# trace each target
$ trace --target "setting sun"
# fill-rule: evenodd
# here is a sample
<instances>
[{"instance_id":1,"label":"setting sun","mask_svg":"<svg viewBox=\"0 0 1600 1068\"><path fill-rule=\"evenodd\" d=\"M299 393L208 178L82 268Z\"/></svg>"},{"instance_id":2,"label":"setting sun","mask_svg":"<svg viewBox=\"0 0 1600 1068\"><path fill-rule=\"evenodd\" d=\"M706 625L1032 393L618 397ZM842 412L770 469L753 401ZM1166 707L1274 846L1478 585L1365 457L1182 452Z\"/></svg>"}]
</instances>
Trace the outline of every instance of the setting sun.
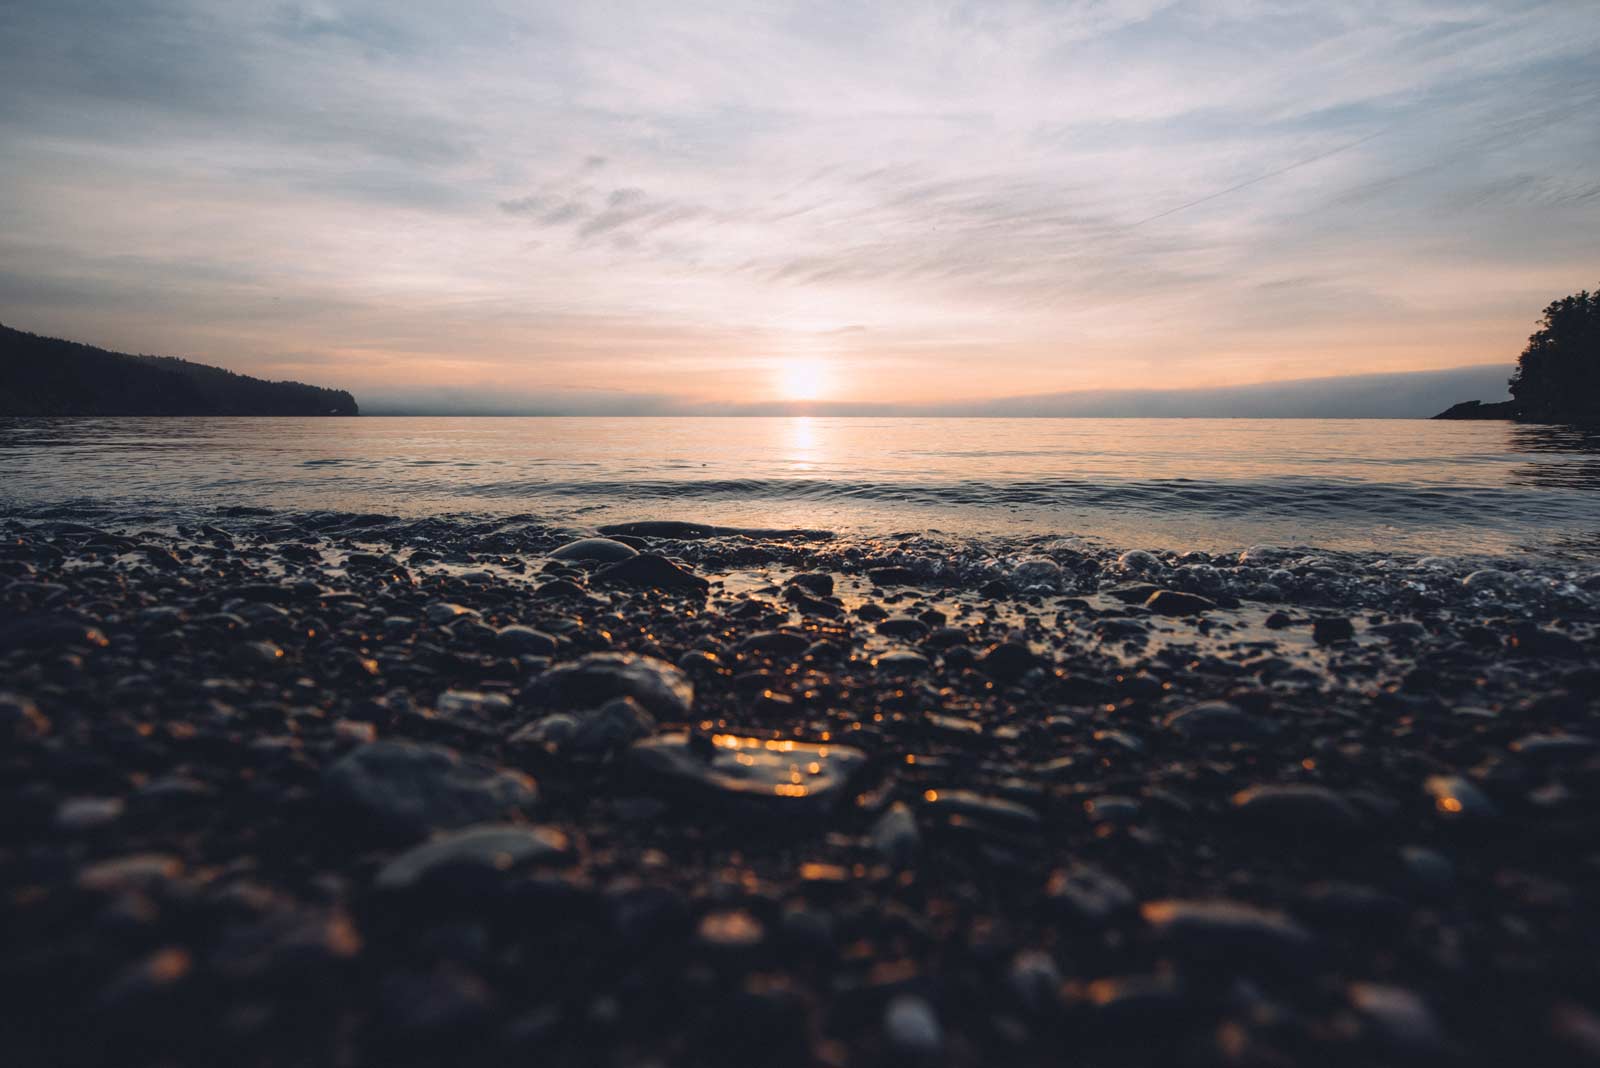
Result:
<instances>
[{"instance_id":1,"label":"setting sun","mask_svg":"<svg viewBox=\"0 0 1600 1068\"><path fill-rule=\"evenodd\" d=\"M779 366L779 390L782 400L806 401L820 399L826 392L829 384L827 370L820 361L809 359L790 359Z\"/></svg>"}]
</instances>

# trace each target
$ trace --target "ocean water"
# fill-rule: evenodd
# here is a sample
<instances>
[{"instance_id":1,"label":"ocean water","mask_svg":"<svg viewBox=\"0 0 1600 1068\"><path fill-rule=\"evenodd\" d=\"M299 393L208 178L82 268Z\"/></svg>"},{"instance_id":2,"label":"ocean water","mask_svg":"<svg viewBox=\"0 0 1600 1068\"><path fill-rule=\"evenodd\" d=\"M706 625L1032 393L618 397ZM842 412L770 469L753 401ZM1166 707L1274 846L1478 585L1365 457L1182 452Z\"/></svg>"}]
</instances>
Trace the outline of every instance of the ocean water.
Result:
<instances>
[{"instance_id":1,"label":"ocean water","mask_svg":"<svg viewBox=\"0 0 1600 1068\"><path fill-rule=\"evenodd\" d=\"M158 523L235 508L425 516L523 516L576 527L636 519L682 519L742 526L822 528L861 535L932 529L951 536L1075 535L1122 547L1224 550L1262 543L1415 554L1528 554L1589 558L1600 555L1600 432L1512 424L1380 420L676 418L262 418L108 418L0 420L0 514Z\"/></svg>"}]
</instances>

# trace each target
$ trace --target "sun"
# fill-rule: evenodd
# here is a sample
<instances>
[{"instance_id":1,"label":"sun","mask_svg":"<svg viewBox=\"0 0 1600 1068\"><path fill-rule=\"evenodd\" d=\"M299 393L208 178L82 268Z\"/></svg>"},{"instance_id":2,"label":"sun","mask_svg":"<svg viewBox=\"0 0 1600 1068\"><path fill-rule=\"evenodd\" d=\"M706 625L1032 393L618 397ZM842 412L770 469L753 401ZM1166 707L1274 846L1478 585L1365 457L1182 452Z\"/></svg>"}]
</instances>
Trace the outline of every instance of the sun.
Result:
<instances>
[{"instance_id":1,"label":"sun","mask_svg":"<svg viewBox=\"0 0 1600 1068\"><path fill-rule=\"evenodd\" d=\"M806 401L819 399L828 389L828 376L826 367L818 360L792 357L779 365L779 389L783 400Z\"/></svg>"}]
</instances>

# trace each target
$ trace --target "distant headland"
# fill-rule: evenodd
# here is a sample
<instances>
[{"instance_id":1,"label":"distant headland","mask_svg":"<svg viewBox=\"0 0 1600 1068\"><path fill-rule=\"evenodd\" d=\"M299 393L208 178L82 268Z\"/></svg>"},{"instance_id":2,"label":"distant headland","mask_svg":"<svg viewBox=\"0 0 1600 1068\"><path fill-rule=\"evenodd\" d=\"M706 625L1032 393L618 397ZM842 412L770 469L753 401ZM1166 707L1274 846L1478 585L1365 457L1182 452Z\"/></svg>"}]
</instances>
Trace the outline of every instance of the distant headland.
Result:
<instances>
[{"instance_id":1,"label":"distant headland","mask_svg":"<svg viewBox=\"0 0 1600 1068\"><path fill-rule=\"evenodd\" d=\"M349 392L298 383L266 381L178 358L118 353L75 342L36 335L0 325L0 416L147 415L237 415L242 416L323 415L358 416L358 404Z\"/></svg>"},{"instance_id":2,"label":"distant headland","mask_svg":"<svg viewBox=\"0 0 1600 1068\"><path fill-rule=\"evenodd\" d=\"M1538 330L1531 335L1509 383L1510 400L1490 403L1467 401L1456 404L1433 418L1456 420L1511 420L1559 423L1600 423L1600 289L1593 293L1583 291L1552 302L1544 310Z\"/></svg>"}]
</instances>

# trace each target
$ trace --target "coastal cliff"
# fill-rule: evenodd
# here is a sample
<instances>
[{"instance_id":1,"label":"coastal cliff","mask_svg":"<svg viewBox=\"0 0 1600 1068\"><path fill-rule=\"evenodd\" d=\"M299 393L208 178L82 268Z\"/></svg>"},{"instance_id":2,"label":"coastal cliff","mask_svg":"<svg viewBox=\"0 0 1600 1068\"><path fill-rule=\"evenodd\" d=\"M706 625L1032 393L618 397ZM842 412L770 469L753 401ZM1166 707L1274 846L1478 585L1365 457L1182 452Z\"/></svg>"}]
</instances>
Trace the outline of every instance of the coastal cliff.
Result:
<instances>
[{"instance_id":1,"label":"coastal cliff","mask_svg":"<svg viewBox=\"0 0 1600 1068\"><path fill-rule=\"evenodd\" d=\"M0 325L0 416L145 415L358 415L360 407L349 392L290 382L267 381L176 358L112 352L76 342L40 336Z\"/></svg>"}]
</instances>

